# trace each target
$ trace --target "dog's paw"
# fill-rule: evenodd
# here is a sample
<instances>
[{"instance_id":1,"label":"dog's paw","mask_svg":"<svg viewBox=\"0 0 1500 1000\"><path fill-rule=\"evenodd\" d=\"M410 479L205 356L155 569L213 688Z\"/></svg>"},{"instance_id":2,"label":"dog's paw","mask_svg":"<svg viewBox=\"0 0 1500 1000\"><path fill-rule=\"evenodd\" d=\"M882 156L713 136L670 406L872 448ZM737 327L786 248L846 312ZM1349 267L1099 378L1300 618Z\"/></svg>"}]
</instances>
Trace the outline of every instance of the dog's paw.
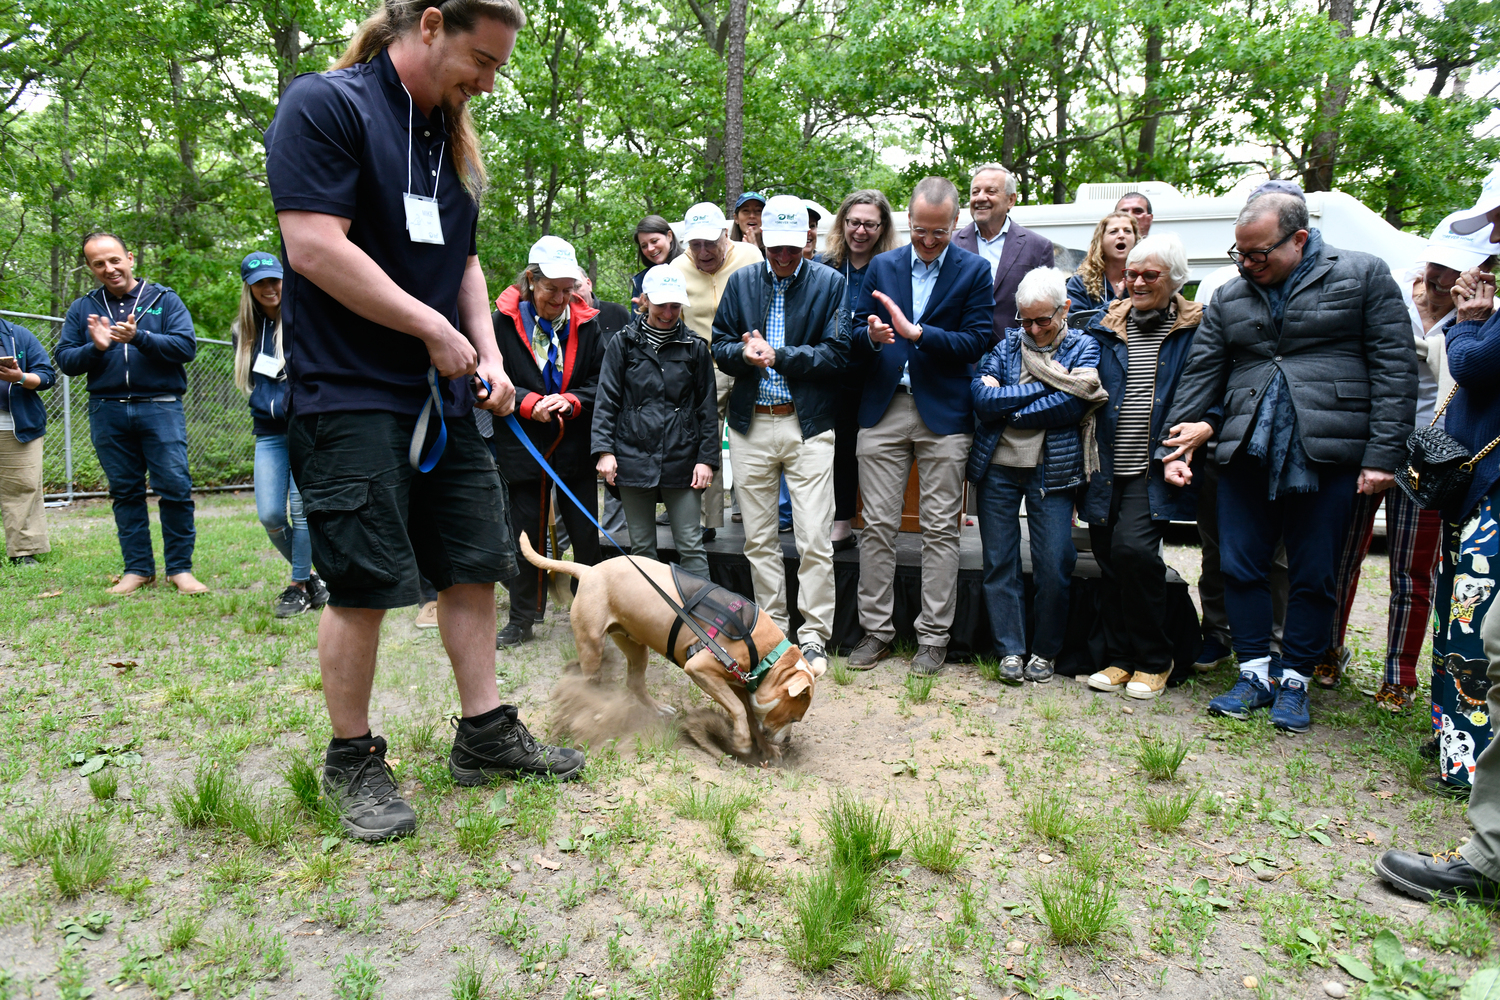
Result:
<instances>
[{"instance_id":1,"label":"dog's paw","mask_svg":"<svg viewBox=\"0 0 1500 1000\"><path fill-rule=\"evenodd\" d=\"M658 702L655 707L659 715L664 718L673 718L678 714L678 710L673 706L663 703Z\"/></svg>"}]
</instances>

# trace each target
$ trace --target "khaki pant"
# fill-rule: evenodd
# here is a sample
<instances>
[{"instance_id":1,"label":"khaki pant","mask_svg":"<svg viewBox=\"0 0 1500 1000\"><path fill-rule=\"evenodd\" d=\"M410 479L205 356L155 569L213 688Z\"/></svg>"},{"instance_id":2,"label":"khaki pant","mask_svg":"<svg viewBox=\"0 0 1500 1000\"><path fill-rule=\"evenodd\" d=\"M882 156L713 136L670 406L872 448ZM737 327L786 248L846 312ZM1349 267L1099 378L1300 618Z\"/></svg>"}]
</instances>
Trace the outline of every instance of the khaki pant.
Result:
<instances>
[{"instance_id":1,"label":"khaki pant","mask_svg":"<svg viewBox=\"0 0 1500 1000\"><path fill-rule=\"evenodd\" d=\"M704 527L717 529L724 525L724 497L723 470L722 465L714 470L710 485L702 493L703 521ZM730 392L735 382L733 378L715 369L718 413L718 438L716 438L716 448L723 441L725 429L725 417ZM738 481L739 472L736 466L735 476Z\"/></svg>"},{"instance_id":2,"label":"khaki pant","mask_svg":"<svg viewBox=\"0 0 1500 1000\"><path fill-rule=\"evenodd\" d=\"M835 589L830 532L834 506L833 477L834 431L829 430L804 440L796 413L781 416L753 413L748 436L729 428L729 444L745 538L745 553L751 565L756 600L784 632L790 633L784 559L779 536L779 479L784 472L793 508L794 533L799 559L797 607L805 621L798 633L799 644L817 643L826 647L830 643L835 607Z\"/></svg>"},{"instance_id":3,"label":"khaki pant","mask_svg":"<svg viewBox=\"0 0 1500 1000\"><path fill-rule=\"evenodd\" d=\"M12 430L0 430L0 519L4 526L7 556L13 558L50 552L44 511L42 471L43 463L43 437L24 444L18 442Z\"/></svg>"},{"instance_id":4,"label":"khaki pant","mask_svg":"<svg viewBox=\"0 0 1500 1000\"><path fill-rule=\"evenodd\" d=\"M1495 609L1498 605L1493 605L1481 624L1481 635L1488 664L1488 715L1496 735L1479 756L1472 776L1468 812L1468 817L1474 828L1473 836L1459 849L1465 860L1490 879L1500 881L1500 614Z\"/></svg>"},{"instance_id":5,"label":"khaki pant","mask_svg":"<svg viewBox=\"0 0 1500 1000\"><path fill-rule=\"evenodd\" d=\"M857 447L865 528L860 537L859 616L864 631L887 643L893 640L894 579L896 566L895 541L899 530L905 490L913 460L917 463L920 485L920 516L922 527L922 610L915 624L919 644L946 648L955 611L959 566L963 484L972 434L938 435L927 429L910 394L897 392L882 419L874 426L860 430Z\"/></svg>"}]
</instances>

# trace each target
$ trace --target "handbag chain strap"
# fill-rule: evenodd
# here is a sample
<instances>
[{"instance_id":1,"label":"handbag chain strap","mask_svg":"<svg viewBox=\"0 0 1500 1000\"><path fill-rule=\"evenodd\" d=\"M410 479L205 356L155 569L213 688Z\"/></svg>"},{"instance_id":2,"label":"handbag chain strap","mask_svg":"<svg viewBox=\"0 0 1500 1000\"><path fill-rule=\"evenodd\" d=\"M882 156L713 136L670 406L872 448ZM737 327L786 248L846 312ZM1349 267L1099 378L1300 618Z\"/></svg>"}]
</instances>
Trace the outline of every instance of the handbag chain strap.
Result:
<instances>
[{"instance_id":1,"label":"handbag chain strap","mask_svg":"<svg viewBox=\"0 0 1500 1000\"><path fill-rule=\"evenodd\" d=\"M1499 436L1479 452L1472 456L1470 460L1459 466L1466 471L1471 471L1476 464L1483 459L1500 444ZM1429 426L1434 426L1455 396L1460 385L1455 384L1441 406L1437 408L1433 419Z\"/></svg>"}]
</instances>

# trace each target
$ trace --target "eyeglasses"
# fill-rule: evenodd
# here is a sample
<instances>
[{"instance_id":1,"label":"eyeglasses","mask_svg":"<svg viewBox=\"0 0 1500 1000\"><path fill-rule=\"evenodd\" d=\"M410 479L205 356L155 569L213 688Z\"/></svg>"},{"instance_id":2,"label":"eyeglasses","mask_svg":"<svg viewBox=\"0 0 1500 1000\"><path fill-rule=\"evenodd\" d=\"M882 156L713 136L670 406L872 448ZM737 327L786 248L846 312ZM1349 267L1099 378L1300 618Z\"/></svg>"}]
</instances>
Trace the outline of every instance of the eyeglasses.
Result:
<instances>
[{"instance_id":1,"label":"eyeglasses","mask_svg":"<svg viewBox=\"0 0 1500 1000\"><path fill-rule=\"evenodd\" d=\"M870 221L851 219L845 219L845 227L852 229L864 229L872 232L877 231L882 228L883 223L880 221Z\"/></svg>"},{"instance_id":2,"label":"eyeglasses","mask_svg":"<svg viewBox=\"0 0 1500 1000\"><path fill-rule=\"evenodd\" d=\"M935 240L941 241L946 239L951 235L951 231L947 229L938 229L928 230L916 227L912 227L910 231L913 238L922 239L924 240L930 237Z\"/></svg>"},{"instance_id":3,"label":"eyeglasses","mask_svg":"<svg viewBox=\"0 0 1500 1000\"><path fill-rule=\"evenodd\" d=\"M1241 251L1232 245L1227 252L1228 256L1237 264L1248 262L1256 264L1262 264L1266 263L1271 253L1290 240L1299 230L1295 230L1283 237L1270 247L1264 250L1248 251Z\"/></svg>"},{"instance_id":4,"label":"eyeglasses","mask_svg":"<svg viewBox=\"0 0 1500 1000\"><path fill-rule=\"evenodd\" d=\"M1124 277L1127 283L1134 283L1138 278L1148 284L1155 284L1162 276L1162 272L1154 270L1146 271L1138 271L1127 268L1124 272Z\"/></svg>"},{"instance_id":5,"label":"eyeglasses","mask_svg":"<svg viewBox=\"0 0 1500 1000\"><path fill-rule=\"evenodd\" d=\"M1052 313L1045 317L1033 318L1021 317L1018 312L1015 318L1023 328L1029 329L1034 327L1043 329L1050 328L1054 323L1058 313L1064 308L1059 305Z\"/></svg>"}]
</instances>

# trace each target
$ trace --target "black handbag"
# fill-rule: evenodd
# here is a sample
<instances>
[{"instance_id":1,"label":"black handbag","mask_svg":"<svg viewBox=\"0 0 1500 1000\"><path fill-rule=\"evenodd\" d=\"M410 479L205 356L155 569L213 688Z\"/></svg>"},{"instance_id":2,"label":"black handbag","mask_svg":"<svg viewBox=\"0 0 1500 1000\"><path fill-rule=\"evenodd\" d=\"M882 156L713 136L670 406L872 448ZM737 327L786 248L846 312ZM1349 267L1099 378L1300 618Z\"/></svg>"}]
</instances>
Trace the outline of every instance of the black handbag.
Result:
<instances>
[{"instance_id":1,"label":"black handbag","mask_svg":"<svg viewBox=\"0 0 1500 1000\"><path fill-rule=\"evenodd\" d=\"M1408 439L1408 456L1404 467L1396 471L1395 482L1411 501L1423 510L1438 509L1465 496L1472 482L1474 466L1500 444L1500 437L1493 441L1477 454L1471 457L1466 448L1445 431L1436 426L1437 421L1454 397L1459 386L1455 385L1441 407L1437 409L1431 424L1416 429Z\"/></svg>"}]
</instances>

